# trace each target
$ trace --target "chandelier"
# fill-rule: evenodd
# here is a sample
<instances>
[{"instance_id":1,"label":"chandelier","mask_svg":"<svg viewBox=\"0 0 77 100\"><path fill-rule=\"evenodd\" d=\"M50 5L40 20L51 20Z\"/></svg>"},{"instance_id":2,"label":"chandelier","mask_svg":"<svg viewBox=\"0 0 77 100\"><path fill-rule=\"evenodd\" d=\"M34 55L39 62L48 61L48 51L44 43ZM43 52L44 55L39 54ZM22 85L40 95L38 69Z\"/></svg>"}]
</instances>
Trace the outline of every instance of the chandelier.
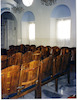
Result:
<instances>
[{"instance_id":1,"label":"chandelier","mask_svg":"<svg viewBox=\"0 0 77 100\"><path fill-rule=\"evenodd\" d=\"M20 2L17 0L16 4L17 2L17 5L12 7L12 10L16 13L20 13L24 10L23 7L20 6Z\"/></svg>"},{"instance_id":2,"label":"chandelier","mask_svg":"<svg viewBox=\"0 0 77 100\"><path fill-rule=\"evenodd\" d=\"M21 8L18 4L17 7L13 7L12 9L16 14L17 12L20 13L24 10L22 6Z\"/></svg>"},{"instance_id":3,"label":"chandelier","mask_svg":"<svg viewBox=\"0 0 77 100\"><path fill-rule=\"evenodd\" d=\"M43 5L50 6L56 3L57 0L41 0L41 4Z\"/></svg>"}]
</instances>

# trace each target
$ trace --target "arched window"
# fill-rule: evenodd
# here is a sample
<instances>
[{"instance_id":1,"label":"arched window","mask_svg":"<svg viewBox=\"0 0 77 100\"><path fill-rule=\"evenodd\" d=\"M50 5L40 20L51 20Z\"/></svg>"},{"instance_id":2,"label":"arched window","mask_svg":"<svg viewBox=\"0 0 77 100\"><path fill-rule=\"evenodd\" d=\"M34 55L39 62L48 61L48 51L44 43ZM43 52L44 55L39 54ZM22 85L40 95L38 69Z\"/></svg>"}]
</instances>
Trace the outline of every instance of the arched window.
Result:
<instances>
[{"instance_id":1,"label":"arched window","mask_svg":"<svg viewBox=\"0 0 77 100\"><path fill-rule=\"evenodd\" d=\"M55 41L55 45L62 46L68 46L70 44L71 38L71 13L69 8L65 5L60 5L56 7L55 7L52 12L51 17L51 19L55 19L52 21L54 24L53 28L54 26L54 35L55 33L54 37ZM53 30L51 27L51 32ZM52 28L52 24L51 22L51 26Z\"/></svg>"},{"instance_id":2,"label":"arched window","mask_svg":"<svg viewBox=\"0 0 77 100\"><path fill-rule=\"evenodd\" d=\"M33 13L29 11L25 12L22 18L22 43L28 44L26 43L30 44L34 43L35 39L35 18Z\"/></svg>"}]
</instances>

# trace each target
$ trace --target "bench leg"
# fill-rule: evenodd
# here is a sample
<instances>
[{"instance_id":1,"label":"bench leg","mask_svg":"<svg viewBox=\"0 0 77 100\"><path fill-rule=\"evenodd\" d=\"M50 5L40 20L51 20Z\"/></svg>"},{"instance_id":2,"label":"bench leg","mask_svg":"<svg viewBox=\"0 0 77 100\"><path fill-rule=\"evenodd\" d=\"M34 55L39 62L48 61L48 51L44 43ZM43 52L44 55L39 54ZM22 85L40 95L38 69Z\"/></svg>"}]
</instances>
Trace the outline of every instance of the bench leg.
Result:
<instances>
[{"instance_id":1,"label":"bench leg","mask_svg":"<svg viewBox=\"0 0 77 100\"><path fill-rule=\"evenodd\" d=\"M35 91L35 98L38 98L36 99L41 98L41 87L37 87Z\"/></svg>"},{"instance_id":2,"label":"bench leg","mask_svg":"<svg viewBox=\"0 0 77 100\"><path fill-rule=\"evenodd\" d=\"M39 71L39 75L37 84L37 88L35 90L35 98L38 98L36 99L41 98L41 71L42 71L40 66Z\"/></svg>"},{"instance_id":3,"label":"bench leg","mask_svg":"<svg viewBox=\"0 0 77 100\"><path fill-rule=\"evenodd\" d=\"M70 71L67 72L68 84L70 84Z\"/></svg>"},{"instance_id":4,"label":"bench leg","mask_svg":"<svg viewBox=\"0 0 77 100\"><path fill-rule=\"evenodd\" d=\"M58 79L55 79L55 91L58 92Z\"/></svg>"}]
</instances>

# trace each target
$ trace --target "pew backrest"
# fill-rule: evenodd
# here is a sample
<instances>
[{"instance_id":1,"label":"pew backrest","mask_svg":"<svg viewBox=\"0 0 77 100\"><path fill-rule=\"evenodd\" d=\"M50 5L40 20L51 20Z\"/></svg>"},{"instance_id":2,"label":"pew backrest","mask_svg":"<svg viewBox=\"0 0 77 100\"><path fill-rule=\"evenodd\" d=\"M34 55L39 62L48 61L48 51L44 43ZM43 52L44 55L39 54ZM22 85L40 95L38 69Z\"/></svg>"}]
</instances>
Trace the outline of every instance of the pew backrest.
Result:
<instances>
[{"instance_id":1,"label":"pew backrest","mask_svg":"<svg viewBox=\"0 0 77 100\"><path fill-rule=\"evenodd\" d=\"M56 57L57 56L60 54L60 48L56 46L52 47L51 46L50 53L51 55Z\"/></svg>"},{"instance_id":2,"label":"pew backrest","mask_svg":"<svg viewBox=\"0 0 77 100\"><path fill-rule=\"evenodd\" d=\"M7 55L1 55L1 69L3 69L7 67Z\"/></svg>"},{"instance_id":3,"label":"pew backrest","mask_svg":"<svg viewBox=\"0 0 77 100\"><path fill-rule=\"evenodd\" d=\"M25 63L30 63L28 62L32 61L32 53L33 52L30 51L26 52L26 53L22 55L22 64Z\"/></svg>"},{"instance_id":4,"label":"pew backrest","mask_svg":"<svg viewBox=\"0 0 77 100\"><path fill-rule=\"evenodd\" d=\"M19 80L20 70L20 66L16 65L14 65L9 67L8 67L2 70L1 71L1 78L2 92L2 96L3 98L13 93L16 93L17 92L17 88L19 84Z\"/></svg>"},{"instance_id":5,"label":"pew backrest","mask_svg":"<svg viewBox=\"0 0 77 100\"><path fill-rule=\"evenodd\" d=\"M8 57L8 66L17 65L21 66L19 65L21 65L22 53L19 52L14 54L10 57Z\"/></svg>"},{"instance_id":6,"label":"pew backrest","mask_svg":"<svg viewBox=\"0 0 77 100\"><path fill-rule=\"evenodd\" d=\"M62 65L61 67L62 63L62 55L60 55L56 56L53 60L53 76L57 74L58 73L60 73L60 71L62 68L61 69Z\"/></svg>"},{"instance_id":7,"label":"pew backrest","mask_svg":"<svg viewBox=\"0 0 77 100\"><path fill-rule=\"evenodd\" d=\"M26 88L26 87L31 86L32 84L37 84L38 81L38 75L39 75L39 67L40 67L40 61L38 60L38 61L31 61L30 63L24 63L24 64L22 64L22 66L21 66L21 72L20 72L20 82L19 82L19 86L22 87L22 89ZM23 87L22 87L23 86Z\"/></svg>"}]
</instances>

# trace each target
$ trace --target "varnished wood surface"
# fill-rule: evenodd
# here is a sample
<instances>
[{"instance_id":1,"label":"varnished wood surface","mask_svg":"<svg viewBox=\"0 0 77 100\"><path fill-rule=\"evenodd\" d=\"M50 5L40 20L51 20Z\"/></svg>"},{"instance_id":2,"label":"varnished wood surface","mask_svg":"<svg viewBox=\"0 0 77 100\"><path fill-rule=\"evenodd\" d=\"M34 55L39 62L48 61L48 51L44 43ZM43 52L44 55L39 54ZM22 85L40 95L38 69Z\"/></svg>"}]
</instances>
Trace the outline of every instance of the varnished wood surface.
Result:
<instances>
[{"instance_id":1,"label":"varnished wood surface","mask_svg":"<svg viewBox=\"0 0 77 100\"><path fill-rule=\"evenodd\" d=\"M3 69L7 67L7 55L1 55L1 69Z\"/></svg>"},{"instance_id":2,"label":"varnished wood surface","mask_svg":"<svg viewBox=\"0 0 77 100\"><path fill-rule=\"evenodd\" d=\"M20 96L18 95L19 96L15 96L15 98L18 97L22 96L27 93L28 93L34 89L35 91L36 99L37 97L40 98L41 96L41 86L53 80L54 78L55 80L55 90L58 91L58 77L59 77L64 74L67 74L68 82L69 84L70 82L70 72L67 72L63 73L63 71L67 69L68 66L69 68L69 57L70 57L68 53L61 55L61 54L57 56L53 57L55 56L51 55L45 58L41 59L41 61L39 61L40 65L36 63L33 63L37 61L31 61L33 62L29 61L28 61L25 59L32 60L32 56L31 56L30 55L33 53L30 51L29 54L26 55L26 53L22 55L22 53L20 57L18 56L16 57L16 55L14 56L13 54L12 57L14 57L13 59L10 60L9 59L9 63L12 63L12 62L13 60L14 61L14 58L15 58L17 59L16 60L17 61L13 62L13 63L13 65L17 64L17 63L19 64L20 63L21 67L20 65L21 70L20 73L19 82L18 86L23 86L24 84L24 88L20 89L20 91L25 88L31 85L35 84L37 79L39 80L37 87L27 91L21 94L21 92L19 92L20 94ZM51 76L51 78L43 83L41 83L42 79L44 79L49 76L50 74ZM39 65L40 67L40 74L37 75L38 71L36 69L38 68L35 66ZM60 75L54 76L58 73L60 73ZM7 88L8 91L11 91L10 88ZM37 52L36 54L35 52L34 55L38 56ZM16 90L12 91L14 92L10 92L11 93L16 92ZM19 58L24 58L20 61ZM6 92L7 96L9 93L9 92ZM2 82L4 81L3 78L2 78ZM3 77L4 76L2 73L2 77ZM10 83L8 82L7 82L8 84ZM35 70L34 72L32 71ZM31 57L29 58L29 56ZM3 84L5 83L1 83ZM9 65L10 67L10 64Z\"/></svg>"},{"instance_id":3,"label":"varnished wood surface","mask_svg":"<svg viewBox=\"0 0 77 100\"><path fill-rule=\"evenodd\" d=\"M14 65L15 66L11 66L6 68L1 71L1 81L2 89L2 93L3 97L5 95L7 95L17 92L17 89L19 81L20 70L20 66Z\"/></svg>"}]
</instances>

